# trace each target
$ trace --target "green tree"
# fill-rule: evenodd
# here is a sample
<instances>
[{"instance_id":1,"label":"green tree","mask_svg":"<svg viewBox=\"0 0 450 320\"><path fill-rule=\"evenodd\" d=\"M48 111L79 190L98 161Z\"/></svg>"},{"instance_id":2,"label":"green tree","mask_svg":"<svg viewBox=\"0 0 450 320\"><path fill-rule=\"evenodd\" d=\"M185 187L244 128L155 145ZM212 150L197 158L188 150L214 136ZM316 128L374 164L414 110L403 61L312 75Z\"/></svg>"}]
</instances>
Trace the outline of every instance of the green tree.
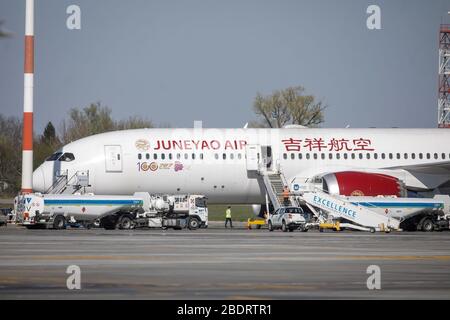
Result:
<instances>
[{"instance_id":1,"label":"green tree","mask_svg":"<svg viewBox=\"0 0 450 320\"><path fill-rule=\"evenodd\" d=\"M22 124L18 117L9 117L7 118L0 114L0 183L2 184L2 188L0 188L0 196L9 196L15 194L20 187L21 179L21 152L22 130ZM9 185L7 189L3 190L3 184Z\"/></svg>"},{"instance_id":2,"label":"green tree","mask_svg":"<svg viewBox=\"0 0 450 320\"><path fill-rule=\"evenodd\" d=\"M94 103L87 107L81 110L76 108L70 110L69 117L67 121L64 120L62 124L61 135L64 144L92 135L109 131L130 129L147 128L153 128L153 123L149 120L137 117L131 117L125 120L121 120L117 121L112 118L111 113L111 109L98 103Z\"/></svg>"},{"instance_id":3,"label":"green tree","mask_svg":"<svg viewBox=\"0 0 450 320\"><path fill-rule=\"evenodd\" d=\"M74 108L69 111L69 118L67 122L64 119L62 126L62 139L65 144L82 138L88 136L113 130L115 129L114 122L111 116L111 111L107 106L103 106L99 103L94 103L87 107L83 108L82 110Z\"/></svg>"},{"instance_id":4,"label":"green tree","mask_svg":"<svg viewBox=\"0 0 450 320\"><path fill-rule=\"evenodd\" d=\"M45 128L43 132L34 142L34 155L33 159L34 169L38 166L56 150L61 147L61 142L58 137L55 128L52 123L53 122L49 122Z\"/></svg>"},{"instance_id":5,"label":"green tree","mask_svg":"<svg viewBox=\"0 0 450 320\"><path fill-rule=\"evenodd\" d=\"M324 117L323 112L326 107L322 101L317 101L313 95L306 95L304 87L298 86L275 91L270 95L264 96L258 92L254 100L253 109L256 114L260 117L260 121L250 124L254 127L259 127L280 128L289 124L300 125L308 127L315 127L324 122Z\"/></svg>"}]
</instances>

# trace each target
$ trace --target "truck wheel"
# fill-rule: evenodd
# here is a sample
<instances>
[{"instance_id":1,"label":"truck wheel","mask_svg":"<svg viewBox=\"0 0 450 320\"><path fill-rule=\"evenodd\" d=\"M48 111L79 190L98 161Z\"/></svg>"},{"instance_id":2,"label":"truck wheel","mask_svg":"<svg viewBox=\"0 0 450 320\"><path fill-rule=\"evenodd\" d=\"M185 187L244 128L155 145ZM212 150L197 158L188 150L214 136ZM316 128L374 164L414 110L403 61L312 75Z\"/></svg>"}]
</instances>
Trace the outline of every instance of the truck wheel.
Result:
<instances>
[{"instance_id":1,"label":"truck wheel","mask_svg":"<svg viewBox=\"0 0 450 320\"><path fill-rule=\"evenodd\" d=\"M282 226L282 230L283 232L287 232L288 230L287 225L286 227L286 223L283 219Z\"/></svg>"},{"instance_id":2,"label":"truck wheel","mask_svg":"<svg viewBox=\"0 0 450 320\"><path fill-rule=\"evenodd\" d=\"M425 219L422 223L422 231L427 232L432 232L434 229L434 225L431 219Z\"/></svg>"},{"instance_id":3,"label":"truck wheel","mask_svg":"<svg viewBox=\"0 0 450 320\"><path fill-rule=\"evenodd\" d=\"M66 222L64 216L60 215L59 215L55 217L53 223L53 228L57 230L65 229L66 225Z\"/></svg>"},{"instance_id":4,"label":"truck wheel","mask_svg":"<svg viewBox=\"0 0 450 320\"><path fill-rule=\"evenodd\" d=\"M272 223L269 219L268 226L268 230L271 232L274 230L273 227Z\"/></svg>"},{"instance_id":5,"label":"truck wheel","mask_svg":"<svg viewBox=\"0 0 450 320\"><path fill-rule=\"evenodd\" d=\"M133 225L133 223L132 218L128 215L122 215L119 220L118 227L119 229L126 230L132 229Z\"/></svg>"},{"instance_id":6,"label":"truck wheel","mask_svg":"<svg viewBox=\"0 0 450 320\"><path fill-rule=\"evenodd\" d=\"M106 230L115 230L116 228L116 221L115 217L108 216L106 217L101 218L100 223L100 227L102 227Z\"/></svg>"},{"instance_id":7,"label":"truck wheel","mask_svg":"<svg viewBox=\"0 0 450 320\"><path fill-rule=\"evenodd\" d=\"M191 230L195 230L199 228L200 224L197 218L190 218L188 224L188 228Z\"/></svg>"}]
</instances>

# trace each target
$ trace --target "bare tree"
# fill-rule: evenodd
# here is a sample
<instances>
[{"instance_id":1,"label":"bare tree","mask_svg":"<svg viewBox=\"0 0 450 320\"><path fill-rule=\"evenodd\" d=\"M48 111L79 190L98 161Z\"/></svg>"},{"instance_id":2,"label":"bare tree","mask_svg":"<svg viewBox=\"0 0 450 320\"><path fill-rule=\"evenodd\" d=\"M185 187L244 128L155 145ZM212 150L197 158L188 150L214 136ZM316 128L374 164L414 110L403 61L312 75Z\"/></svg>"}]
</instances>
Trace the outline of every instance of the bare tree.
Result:
<instances>
[{"instance_id":1,"label":"bare tree","mask_svg":"<svg viewBox=\"0 0 450 320\"><path fill-rule=\"evenodd\" d=\"M313 95L305 95L305 89L300 86L295 87L290 87L283 90L276 90L271 95L265 96L259 93L255 98L253 108L255 112L261 119L260 121L251 123L251 127L261 127L280 128L289 124L301 125L311 127L315 127L324 121L324 117L323 112L326 107L322 101L317 101Z\"/></svg>"}]
</instances>

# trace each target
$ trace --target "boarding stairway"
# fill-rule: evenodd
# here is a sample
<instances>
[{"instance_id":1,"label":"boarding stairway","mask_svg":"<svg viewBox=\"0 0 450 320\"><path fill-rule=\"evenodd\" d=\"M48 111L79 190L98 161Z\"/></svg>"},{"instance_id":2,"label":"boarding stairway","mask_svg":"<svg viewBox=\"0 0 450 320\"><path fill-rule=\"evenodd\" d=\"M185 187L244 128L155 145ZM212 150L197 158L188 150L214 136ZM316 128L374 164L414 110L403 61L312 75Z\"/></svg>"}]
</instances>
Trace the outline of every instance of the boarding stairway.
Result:
<instances>
[{"instance_id":1,"label":"boarding stairway","mask_svg":"<svg viewBox=\"0 0 450 320\"><path fill-rule=\"evenodd\" d=\"M331 195L317 187L315 184L311 184L300 193L289 193L289 202L285 205L294 206L306 205L317 218L318 222L329 222L344 221L340 226L363 231L386 231L399 229L400 221L394 218L379 213L367 207L357 204L348 200L344 197ZM258 170L258 172L264 183L267 194L272 203L275 211L280 207L285 206L283 196L283 192L284 186L289 186L281 170L274 171Z\"/></svg>"},{"instance_id":2,"label":"boarding stairway","mask_svg":"<svg viewBox=\"0 0 450 320\"><path fill-rule=\"evenodd\" d=\"M315 188L315 190L299 195L299 199L305 203L319 220L323 221L334 221L343 219L350 222L350 223L340 225L342 226L364 231L381 231L396 230L400 228L400 221L394 218L379 213L366 207L347 200L346 197L331 195L319 189Z\"/></svg>"},{"instance_id":3,"label":"boarding stairway","mask_svg":"<svg viewBox=\"0 0 450 320\"><path fill-rule=\"evenodd\" d=\"M299 205L296 198L293 194L289 193L289 199L285 205L284 200L283 194L284 186L287 186L287 182L281 172L271 171L265 171L260 173L263 179L266 190L270 199L275 211L280 207L285 206L297 206Z\"/></svg>"},{"instance_id":4,"label":"boarding stairway","mask_svg":"<svg viewBox=\"0 0 450 320\"><path fill-rule=\"evenodd\" d=\"M89 186L89 170L81 171L76 171L69 179L69 174L67 170L59 172L55 173L55 180L51 186L45 191L45 194L72 194L83 191L83 187L84 188Z\"/></svg>"}]
</instances>

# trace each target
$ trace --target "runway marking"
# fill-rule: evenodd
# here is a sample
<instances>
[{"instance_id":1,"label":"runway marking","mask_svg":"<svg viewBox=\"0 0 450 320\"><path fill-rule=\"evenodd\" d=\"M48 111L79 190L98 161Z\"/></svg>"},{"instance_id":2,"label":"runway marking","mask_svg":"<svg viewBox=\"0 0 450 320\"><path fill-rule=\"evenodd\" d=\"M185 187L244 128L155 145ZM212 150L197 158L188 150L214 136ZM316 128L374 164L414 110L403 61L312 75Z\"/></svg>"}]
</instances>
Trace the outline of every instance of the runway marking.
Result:
<instances>
[{"instance_id":1,"label":"runway marking","mask_svg":"<svg viewBox=\"0 0 450 320\"><path fill-rule=\"evenodd\" d=\"M450 255L429 255L431 256L421 255L414 256L412 255L396 255L388 256L390 255L375 256L377 255L372 256L368 255L370 256L342 256L342 258L352 260L401 260L405 261L409 260L413 261L422 260L430 260L445 261L449 261L450 259Z\"/></svg>"},{"instance_id":2,"label":"runway marking","mask_svg":"<svg viewBox=\"0 0 450 320\"><path fill-rule=\"evenodd\" d=\"M450 261L450 255L361 255L341 255L331 256L327 255L322 257L314 255L301 255L297 257L293 256L275 256L269 253L263 257L256 255L228 254L222 257L217 261L192 260L186 261L172 261L172 258L182 257L186 254L160 254L157 253L148 255L74 255L18 256L8 256L9 259L41 261L121 261L151 261L161 263L207 263L222 263L240 261L285 261L314 260L337 261L341 260L356 261L381 260L392 261ZM186 256L194 256L203 258L210 254L189 254Z\"/></svg>"}]
</instances>

